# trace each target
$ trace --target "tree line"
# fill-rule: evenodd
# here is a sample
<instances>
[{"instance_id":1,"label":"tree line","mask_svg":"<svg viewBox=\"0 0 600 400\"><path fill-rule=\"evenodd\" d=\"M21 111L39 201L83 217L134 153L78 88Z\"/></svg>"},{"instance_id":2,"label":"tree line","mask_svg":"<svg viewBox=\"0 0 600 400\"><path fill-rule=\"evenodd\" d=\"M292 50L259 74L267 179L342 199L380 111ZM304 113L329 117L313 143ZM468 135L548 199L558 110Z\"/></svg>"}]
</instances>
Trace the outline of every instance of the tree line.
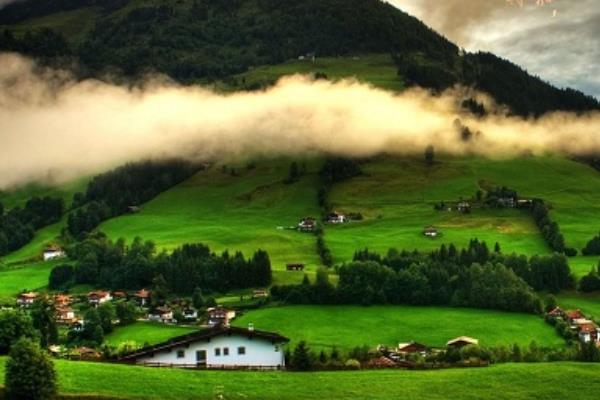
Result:
<instances>
[{"instance_id":1,"label":"tree line","mask_svg":"<svg viewBox=\"0 0 600 400\"><path fill-rule=\"evenodd\" d=\"M557 292L574 286L574 280L565 257L561 255L527 257L514 254L504 255L498 251L490 252L485 243L473 239L467 248L459 250L453 245L448 246L442 245L439 250L429 253L390 250L384 257L368 250L357 251L353 261L337 268L339 279L337 288L329 282L327 271L319 271L313 284L306 277L300 285L273 286L271 292L273 299L295 304L311 303L318 304L385 304L446 305L538 313L542 311L541 302L534 290L545 290Z\"/></svg>"},{"instance_id":2,"label":"tree line","mask_svg":"<svg viewBox=\"0 0 600 400\"><path fill-rule=\"evenodd\" d=\"M5 212L4 207L0 202L0 256L7 254L20 248L31 241L33 238L35 231L45 226L58 222L62 216L64 211L64 201L60 198L53 198L48 196L41 198L36 196L29 199L25 204L23 208L19 207L15 207Z\"/></svg>"},{"instance_id":3,"label":"tree line","mask_svg":"<svg viewBox=\"0 0 600 400\"><path fill-rule=\"evenodd\" d=\"M66 249L69 256L74 263L56 266L51 272L49 280L50 287L64 289L76 284L89 284L99 287L114 289L136 289L159 286L172 293L180 295L191 295L198 287L206 292L222 292L235 289L269 286L271 282L271 265L269 256L265 251L257 250L250 259L246 259L240 251L232 255L226 251L219 254L210 251L209 247L201 244L185 244L177 248L170 254L163 251L157 254L154 243L136 238L128 246L122 238L114 242L98 232Z\"/></svg>"},{"instance_id":4,"label":"tree line","mask_svg":"<svg viewBox=\"0 0 600 400\"><path fill-rule=\"evenodd\" d=\"M96 176L89 182L85 193L75 193L72 206L80 208L69 215L65 232L77 239L81 239L99 225L104 220L127 213L153 198L160 193L185 180L202 168L200 165L180 160L149 160L135 163L130 163L105 173Z\"/></svg>"},{"instance_id":5,"label":"tree line","mask_svg":"<svg viewBox=\"0 0 600 400\"><path fill-rule=\"evenodd\" d=\"M577 255L577 250L566 246L564 237L560 230L558 223L554 221L550 218L548 205L541 199L533 199L531 211L535 222L539 228L546 242L553 251L566 254L568 256L573 256Z\"/></svg>"}]
</instances>

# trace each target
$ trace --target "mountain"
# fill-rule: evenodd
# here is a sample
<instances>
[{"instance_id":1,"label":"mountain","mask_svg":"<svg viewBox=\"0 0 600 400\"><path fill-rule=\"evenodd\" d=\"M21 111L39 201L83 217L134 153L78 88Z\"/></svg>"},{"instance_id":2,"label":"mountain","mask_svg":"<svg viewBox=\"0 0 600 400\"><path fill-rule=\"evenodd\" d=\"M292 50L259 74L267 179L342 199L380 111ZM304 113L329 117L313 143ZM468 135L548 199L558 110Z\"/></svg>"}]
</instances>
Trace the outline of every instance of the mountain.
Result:
<instances>
[{"instance_id":1,"label":"mountain","mask_svg":"<svg viewBox=\"0 0 600 400\"><path fill-rule=\"evenodd\" d=\"M463 54L458 47L415 18L380 0L185 0L172 1L156 0L25 0L0 9L0 49L25 53L55 65L71 65L74 58L79 64L77 74L81 77L112 75L136 76L151 71L164 73L183 83L206 83L225 79L258 66L276 64L305 55L332 57L370 53L392 54L400 76L405 82L438 90L460 83L486 91L520 115L537 115L554 110L583 111L600 108L598 101L575 90L556 88L507 61L490 54Z\"/></svg>"}]
</instances>

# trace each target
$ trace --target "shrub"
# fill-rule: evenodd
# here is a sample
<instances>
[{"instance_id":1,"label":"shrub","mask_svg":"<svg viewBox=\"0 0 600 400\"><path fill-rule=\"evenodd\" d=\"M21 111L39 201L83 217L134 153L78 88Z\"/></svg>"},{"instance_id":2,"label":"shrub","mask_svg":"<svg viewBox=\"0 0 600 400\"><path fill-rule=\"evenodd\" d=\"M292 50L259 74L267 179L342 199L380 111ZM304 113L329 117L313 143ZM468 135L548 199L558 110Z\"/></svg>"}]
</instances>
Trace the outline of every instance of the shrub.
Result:
<instances>
[{"instance_id":1,"label":"shrub","mask_svg":"<svg viewBox=\"0 0 600 400\"><path fill-rule=\"evenodd\" d=\"M349 359L345 362L344 366L348 369L353 370L359 370L361 367L361 365L359 361L355 359Z\"/></svg>"},{"instance_id":2,"label":"shrub","mask_svg":"<svg viewBox=\"0 0 600 400\"><path fill-rule=\"evenodd\" d=\"M13 347L10 352L10 356L6 365L6 373L5 382L7 399L16 400L24 400L33 399L38 400L55 399L57 392L56 375L53 363L45 352L35 343L28 339L20 339Z\"/></svg>"}]
</instances>

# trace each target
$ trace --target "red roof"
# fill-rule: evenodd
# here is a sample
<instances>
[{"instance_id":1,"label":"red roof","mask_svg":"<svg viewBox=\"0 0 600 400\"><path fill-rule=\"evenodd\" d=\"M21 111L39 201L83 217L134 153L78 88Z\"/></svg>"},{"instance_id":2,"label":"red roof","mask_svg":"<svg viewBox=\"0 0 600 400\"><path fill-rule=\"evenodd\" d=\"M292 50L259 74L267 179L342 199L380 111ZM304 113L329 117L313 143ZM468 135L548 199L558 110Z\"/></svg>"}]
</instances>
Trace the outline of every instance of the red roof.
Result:
<instances>
[{"instance_id":1,"label":"red roof","mask_svg":"<svg viewBox=\"0 0 600 400\"><path fill-rule=\"evenodd\" d=\"M563 314L562 308L561 310L560 307L555 307L554 309L549 312L548 311L548 315L555 316L555 315L559 315Z\"/></svg>"},{"instance_id":2,"label":"red roof","mask_svg":"<svg viewBox=\"0 0 600 400\"><path fill-rule=\"evenodd\" d=\"M584 318L584 316L580 310L578 309L576 310L572 310L568 311L565 313L568 319L575 319Z\"/></svg>"},{"instance_id":3,"label":"red roof","mask_svg":"<svg viewBox=\"0 0 600 400\"><path fill-rule=\"evenodd\" d=\"M142 289L138 291L134 294L135 297L142 298L148 298L150 295L150 291L149 291L145 289Z\"/></svg>"}]
</instances>

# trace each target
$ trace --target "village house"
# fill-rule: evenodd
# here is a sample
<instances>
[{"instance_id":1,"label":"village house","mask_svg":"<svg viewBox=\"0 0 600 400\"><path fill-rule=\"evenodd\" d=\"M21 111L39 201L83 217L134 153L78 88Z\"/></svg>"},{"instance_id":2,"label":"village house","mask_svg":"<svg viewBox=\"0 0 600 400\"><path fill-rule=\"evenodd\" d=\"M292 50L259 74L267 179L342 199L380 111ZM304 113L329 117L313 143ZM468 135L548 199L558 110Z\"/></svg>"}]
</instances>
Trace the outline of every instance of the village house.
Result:
<instances>
[{"instance_id":1,"label":"village house","mask_svg":"<svg viewBox=\"0 0 600 400\"><path fill-rule=\"evenodd\" d=\"M585 319L585 317L581 311L582 310L576 309L578 310L569 310L564 313L564 315L566 319L569 324L573 325L573 321L581 319Z\"/></svg>"},{"instance_id":2,"label":"village house","mask_svg":"<svg viewBox=\"0 0 600 400\"><path fill-rule=\"evenodd\" d=\"M70 329L75 332L82 332L84 328L84 320L76 318L71 322Z\"/></svg>"},{"instance_id":3,"label":"village house","mask_svg":"<svg viewBox=\"0 0 600 400\"><path fill-rule=\"evenodd\" d=\"M198 313L196 309L191 307L187 307L182 310L182 314L185 320L196 320L198 317Z\"/></svg>"},{"instance_id":4,"label":"village house","mask_svg":"<svg viewBox=\"0 0 600 400\"><path fill-rule=\"evenodd\" d=\"M75 314L73 309L69 307L65 306L61 306L56 308L56 322L62 324L71 324L75 319Z\"/></svg>"},{"instance_id":5,"label":"village house","mask_svg":"<svg viewBox=\"0 0 600 400\"><path fill-rule=\"evenodd\" d=\"M288 263L286 266L287 271L303 271L305 267L305 265L301 263Z\"/></svg>"},{"instance_id":6,"label":"village house","mask_svg":"<svg viewBox=\"0 0 600 400\"><path fill-rule=\"evenodd\" d=\"M260 298L264 298L268 297L269 294L267 290L265 289L257 289L252 291L252 299Z\"/></svg>"},{"instance_id":7,"label":"village house","mask_svg":"<svg viewBox=\"0 0 600 400\"><path fill-rule=\"evenodd\" d=\"M112 296L111 296L110 292L102 291L93 291L88 294L88 301L91 305L96 306L112 300Z\"/></svg>"},{"instance_id":8,"label":"village house","mask_svg":"<svg viewBox=\"0 0 600 400\"><path fill-rule=\"evenodd\" d=\"M148 314L148 319L151 321L155 321L159 322L168 323L173 321L173 312L171 308L167 306L158 306L153 311Z\"/></svg>"},{"instance_id":9,"label":"village house","mask_svg":"<svg viewBox=\"0 0 600 400\"><path fill-rule=\"evenodd\" d=\"M217 307L207 309L207 324L212 327L217 326L229 326L230 322L236 317L236 311L222 307Z\"/></svg>"},{"instance_id":10,"label":"village house","mask_svg":"<svg viewBox=\"0 0 600 400\"><path fill-rule=\"evenodd\" d=\"M156 367L165 366L185 368L248 369L285 369L285 360L283 346L290 340L276 333L233 327L218 326L207 330L196 332L170 339L169 341L137 350L120 358L120 362Z\"/></svg>"},{"instance_id":11,"label":"village house","mask_svg":"<svg viewBox=\"0 0 600 400\"><path fill-rule=\"evenodd\" d=\"M513 208L516 206L516 202L514 197L501 197L497 199L497 204L502 207L507 208Z\"/></svg>"},{"instance_id":12,"label":"village house","mask_svg":"<svg viewBox=\"0 0 600 400\"><path fill-rule=\"evenodd\" d=\"M28 307L32 305L39 296L38 293L34 292L29 292L25 293L21 293L17 298L17 305L21 307Z\"/></svg>"},{"instance_id":13,"label":"village house","mask_svg":"<svg viewBox=\"0 0 600 400\"><path fill-rule=\"evenodd\" d=\"M396 353L404 356L406 355L413 354L417 353L422 355L426 355L428 348L427 346L416 342L410 342L408 343L399 343L396 349Z\"/></svg>"},{"instance_id":14,"label":"village house","mask_svg":"<svg viewBox=\"0 0 600 400\"><path fill-rule=\"evenodd\" d=\"M565 318L565 313L559 306L556 307L547 313L550 316L554 318L558 318L563 319Z\"/></svg>"},{"instance_id":15,"label":"village house","mask_svg":"<svg viewBox=\"0 0 600 400\"><path fill-rule=\"evenodd\" d=\"M333 212L327 216L327 222L331 224L342 224L346 222L347 220L345 215L337 213L338 212Z\"/></svg>"},{"instance_id":16,"label":"village house","mask_svg":"<svg viewBox=\"0 0 600 400\"><path fill-rule=\"evenodd\" d=\"M65 252L60 247L53 245L51 246L47 246L43 251L43 260L45 261L49 261L54 259L61 258L65 256Z\"/></svg>"},{"instance_id":17,"label":"village house","mask_svg":"<svg viewBox=\"0 0 600 400\"><path fill-rule=\"evenodd\" d=\"M479 340L465 336L461 336L447 342L447 347L461 348L468 345L477 345L479 344Z\"/></svg>"},{"instance_id":18,"label":"village house","mask_svg":"<svg viewBox=\"0 0 600 400\"><path fill-rule=\"evenodd\" d=\"M317 222L315 218L309 217L307 217L303 219L298 223L298 230L304 232L312 232L316 230L317 226Z\"/></svg>"},{"instance_id":19,"label":"village house","mask_svg":"<svg viewBox=\"0 0 600 400\"><path fill-rule=\"evenodd\" d=\"M433 238L438 236L439 234L439 233L438 229L432 226L429 226L424 228L423 233L426 237L431 237Z\"/></svg>"},{"instance_id":20,"label":"village house","mask_svg":"<svg viewBox=\"0 0 600 400\"><path fill-rule=\"evenodd\" d=\"M140 208L139 206L131 205L132 206L128 206L127 209L128 213L133 214L139 213L140 212Z\"/></svg>"},{"instance_id":21,"label":"village house","mask_svg":"<svg viewBox=\"0 0 600 400\"><path fill-rule=\"evenodd\" d=\"M465 201L462 201L457 204L457 211L461 213L470 213L471 211L471 205L470 203Z\"/></svg>"},{"instance_id":22,"label":"village house","mask_svg":"<svg viewBox=\"0 0 600 400\"><path fill-rule=\"evenodd\" d=\"M55 306L58 307L62 307L70 305L72 301L72 299L70 295L62 294L57 294L53 296L53 301Z\"/></svg>"},{"instance_id":23,"label":"village house","mask_svg":"<svg viewBox=\"0 0 600 400\"><path fill-rule=\"evenodd\" d=\"M139 306L143 307L149 304L151 292L145 289L140 289L142 290L137 291L133 296L138 304Z\"/></svg>"}]
</instances>

